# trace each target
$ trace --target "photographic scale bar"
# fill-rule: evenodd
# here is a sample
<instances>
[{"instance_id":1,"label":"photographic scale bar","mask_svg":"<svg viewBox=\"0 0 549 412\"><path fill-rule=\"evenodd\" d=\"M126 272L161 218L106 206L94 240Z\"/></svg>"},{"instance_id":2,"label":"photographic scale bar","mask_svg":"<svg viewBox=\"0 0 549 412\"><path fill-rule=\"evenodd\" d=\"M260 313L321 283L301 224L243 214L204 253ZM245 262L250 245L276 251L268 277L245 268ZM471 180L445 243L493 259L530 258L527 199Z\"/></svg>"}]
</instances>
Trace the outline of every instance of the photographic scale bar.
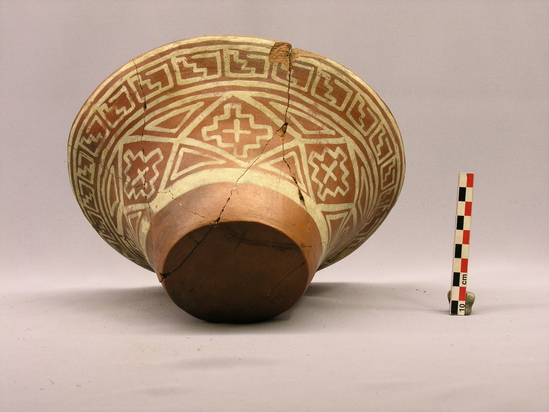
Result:
<instances>
[{"instance_id":1,"label":"photographic scale bar","mask_svg":"<svg viewBox=\"0 0 549 412\"><path fill-rule=\"evenodd\" d=\"M454 253L451 289L448 295L450 306L450 314L455 315L469 315L475 298L474 294L467 292L467 286L469 255L470 236L474 179L474 173L459 173L458 188L455 237L454 246Z\"/></svg>"}]
</instances>

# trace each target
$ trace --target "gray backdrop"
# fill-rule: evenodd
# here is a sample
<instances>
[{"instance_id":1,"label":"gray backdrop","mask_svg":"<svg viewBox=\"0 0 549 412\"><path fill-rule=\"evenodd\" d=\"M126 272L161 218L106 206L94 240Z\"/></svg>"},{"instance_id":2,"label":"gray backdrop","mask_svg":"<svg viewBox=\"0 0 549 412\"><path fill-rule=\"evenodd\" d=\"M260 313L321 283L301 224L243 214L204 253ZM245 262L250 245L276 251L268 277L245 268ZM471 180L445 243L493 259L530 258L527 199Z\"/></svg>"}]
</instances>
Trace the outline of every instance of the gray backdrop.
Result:
<instances>
[{"instance_id":1,"label":"gray backdrop","mask_svg":"<svg viewBox=\"0 0 549 412\"><path fill-rule=\"evenodd\" d=\"M363 410L420 411L498 410L542 410L549 407L549 210L549 1L288 1L139 0L135 1L0 1L0 322L0 411L88 410L266 410ZM408 169L402 195L385 223L368 242L348 258L318 273L301 303L273 322L246 326L212 325L193 319L175 307L164 294L154 275L125 260L100 239L80 212L67 180L66 145L71 122L88 95L113 71L136 56L171 41L207 34L249 35L290 42L295 47L329 57L352 70L374 88L393 111L403 135ZM450 281L457 175L460 171L476 173L469 285L478 298L471 317L461 318L447 316L446 294Z\"/></svg>"}]
</instances>

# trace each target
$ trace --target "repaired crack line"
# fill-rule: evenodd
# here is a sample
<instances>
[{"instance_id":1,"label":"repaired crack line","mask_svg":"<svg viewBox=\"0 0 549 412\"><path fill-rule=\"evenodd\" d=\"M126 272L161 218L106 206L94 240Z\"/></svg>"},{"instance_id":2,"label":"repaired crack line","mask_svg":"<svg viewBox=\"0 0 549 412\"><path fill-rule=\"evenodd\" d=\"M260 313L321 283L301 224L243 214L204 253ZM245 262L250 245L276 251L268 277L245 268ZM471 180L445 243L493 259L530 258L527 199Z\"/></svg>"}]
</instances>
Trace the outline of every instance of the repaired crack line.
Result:
<instances>
[{"instance_id":1,"label":"repaired crack line","mask_svg":"<svg viewBox=\"0 0 549 412\"><path fill-rule=\"evenodd\" d=\"M209 234L215 227L216 226L211 225L200 241L193 247L189 253L181 262L177 267L170 271L165 273L159 273L163 281L167 278L172 274L181 268L188 259L192 256L194 252L206 238Z\"/></svg>"},{"instance_id":2,"label":"repaired crack line","mask_svg":"<svg viewBox=\"0 0 549 412\"><path fill-rule=\"evenodd\" d=\"M230 201L233 194L239 182L244 176L254 165L261 157L264 153L267 147L272 141L274 138L284 126L284 125L274 133L273 137L270 138L263 147L261 151L258 155L246 168L241 175L237 178L225 203L221 210L217 219L213 223L215 227L220 221L225 209Z\"/></svg>"},{"instance_id":3,"label":"repaired crack line","mask_svg":"<svg viewBox=\"0 0 549 412\"><path fill-rule=\"evenodd\" d=\"M259 305L268 300L269 300L270 297L281 284L289 277L295 272L308 263L308 261L312 251L312 246L307 246L305 247L309 249L309 252L301 264L300 264L285 275L272 289L265 297L251 307L246 313L250 313L251 312Z\"/></svg>"},{"instance_id":4,"label":"repaired crack line","mask_svg":"<svg viewBox=\"0 0 549 412\"><path fill-rule=\"evenodd\" d=\"M286 165L298 191L298 195L301 203L306 207L304 197L300 189L294 172L285 157L285 150L284 137L287 131L289 125L288 116L291 101L292 65L293 61L291 44L286 55L288 71L287 96L287 102L284 114L284 122L281 126L266 143L259 154L249 165L237 179L234 184L226 201L219 213L218 217L213 221L208 230L199 242L194 246L190 252L181 262L176 268L166 273L159 273L163 281L170 275L180 269L184 264L192 255L213 229L218 226L223 214L233 195L239 182L261 157L275 136L278 136L282 142L282 157L283 161ZM308 256L303 263L298 267L290 272L286 277L292 273L307 262ZM139 84L142 91L143 89L138 77ZM272 48L276 47L276 43ZM144 107L146 109L146 101ZM311 232L308 226L308 231Z\"/></svg>"},{"instance_id":5,"label":"repaired crack line","mask_svg":"<svg viewBox=\"0 0 549 412\"><path fill-rule=\"evenodd\" d=\"M181 262L176 268L166 273L159 273L163 280L173 273L180 269L188 259L192 256L195 251L206 238L213 229L218 226L225 209L230 201L238 183L254 164L258 161L265 151L268 145L270 144L274 137L274 134L264 146L259 154L252 162L237 179L234 184L229 195L218 216L211 224L208 230L199 242L193 247L189 253Z\"/></svg>"},{"instance_id":6,"label":"repaired crack line","mask_svg":"<svg viewBox=\"0 0 549 412\"><path fill-rule=\"evenodd\" d=\"M239 241L239 243L243 243L248 245L255 246L271 247L277 250L282 251L294 251L309 247L310 246L305 246L299 247L293 242L289 243L289 242L284 243L282 242L269 242L257 240L252 239L236 233L232 231L228 228L223 229L228 235L233 237Z\"/></svg>"},{"instance_id":7,"label":"repaired crack line","mask_svg":"<svg viewBox=\"0 0 549 412\"><path fill-rule=\"evenodd\" d=\"M282 159L288 169L290 175L295 184L298 191L298 196L300 201L305 208L305 200L298 183L295 173L286 159L285 150L285 142L284 138L288 128L289 124L289 119L288 115L290 107L291 101L291 91L293 64L294 58L293 54L293 50L291 47L288 51L287 58L288 75L287 92L287 102L285 111L284 116L284 123L277 132L281 140L282 144Z\"/></svg>"}]
</instances>

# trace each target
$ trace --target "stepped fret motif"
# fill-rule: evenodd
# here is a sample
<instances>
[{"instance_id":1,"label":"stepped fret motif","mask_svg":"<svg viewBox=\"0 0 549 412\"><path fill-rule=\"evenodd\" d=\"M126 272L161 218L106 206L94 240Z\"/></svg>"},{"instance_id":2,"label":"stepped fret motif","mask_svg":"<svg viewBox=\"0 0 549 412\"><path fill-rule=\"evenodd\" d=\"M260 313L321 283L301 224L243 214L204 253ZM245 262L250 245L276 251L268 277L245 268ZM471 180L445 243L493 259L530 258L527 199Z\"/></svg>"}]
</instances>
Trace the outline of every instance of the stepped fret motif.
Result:
<instances>
[{"instance_id":1,"label":"stepped fret motif","mask_svg":"<svg viewBox=\"0 0 549 412\"><path fill-rule=\"evenodd\" d=\"M234 176L261 176L274 190L285 185L296 185L291 199L315 215L326 244L325 266L349 254L374 232L395 202L402 184L404 169L403 150L397 126L385 105L369 87L346 69L330 60L303 53L289 65L271 59L270 52L274 42L259 39L230 37L207 37L173 43L138 57L116 72L99 87L76 118L69 140L69 165L72 183L82 210L104 239L122 254L144 267L149 267L144 248L149 220L164 207L166 200L192 189L188 182L198 173L202 184L237 181Z\"/></svg>"}]
</instances>

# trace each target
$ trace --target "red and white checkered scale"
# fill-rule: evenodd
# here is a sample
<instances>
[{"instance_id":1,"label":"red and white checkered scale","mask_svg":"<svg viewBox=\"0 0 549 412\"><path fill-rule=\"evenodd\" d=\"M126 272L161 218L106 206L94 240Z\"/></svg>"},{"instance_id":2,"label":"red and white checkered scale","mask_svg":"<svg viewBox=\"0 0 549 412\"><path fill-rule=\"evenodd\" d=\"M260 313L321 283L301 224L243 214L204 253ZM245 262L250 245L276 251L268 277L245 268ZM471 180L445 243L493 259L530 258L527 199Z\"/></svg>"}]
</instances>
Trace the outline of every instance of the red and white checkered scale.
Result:
<instances>
[{"instance_id":1,"label":"red and white checkered scale","mask_svg":"<svg viewBox=\"0 0 549 412\"><path fill-rule=\"evenodd\" d=\"M474 178L474 173L461 173L459 175L455 239L452 282L449 299L450 301L450 314L455 315L466 315L467 284L471 222Z\"/></svg>"}]
</instances>

